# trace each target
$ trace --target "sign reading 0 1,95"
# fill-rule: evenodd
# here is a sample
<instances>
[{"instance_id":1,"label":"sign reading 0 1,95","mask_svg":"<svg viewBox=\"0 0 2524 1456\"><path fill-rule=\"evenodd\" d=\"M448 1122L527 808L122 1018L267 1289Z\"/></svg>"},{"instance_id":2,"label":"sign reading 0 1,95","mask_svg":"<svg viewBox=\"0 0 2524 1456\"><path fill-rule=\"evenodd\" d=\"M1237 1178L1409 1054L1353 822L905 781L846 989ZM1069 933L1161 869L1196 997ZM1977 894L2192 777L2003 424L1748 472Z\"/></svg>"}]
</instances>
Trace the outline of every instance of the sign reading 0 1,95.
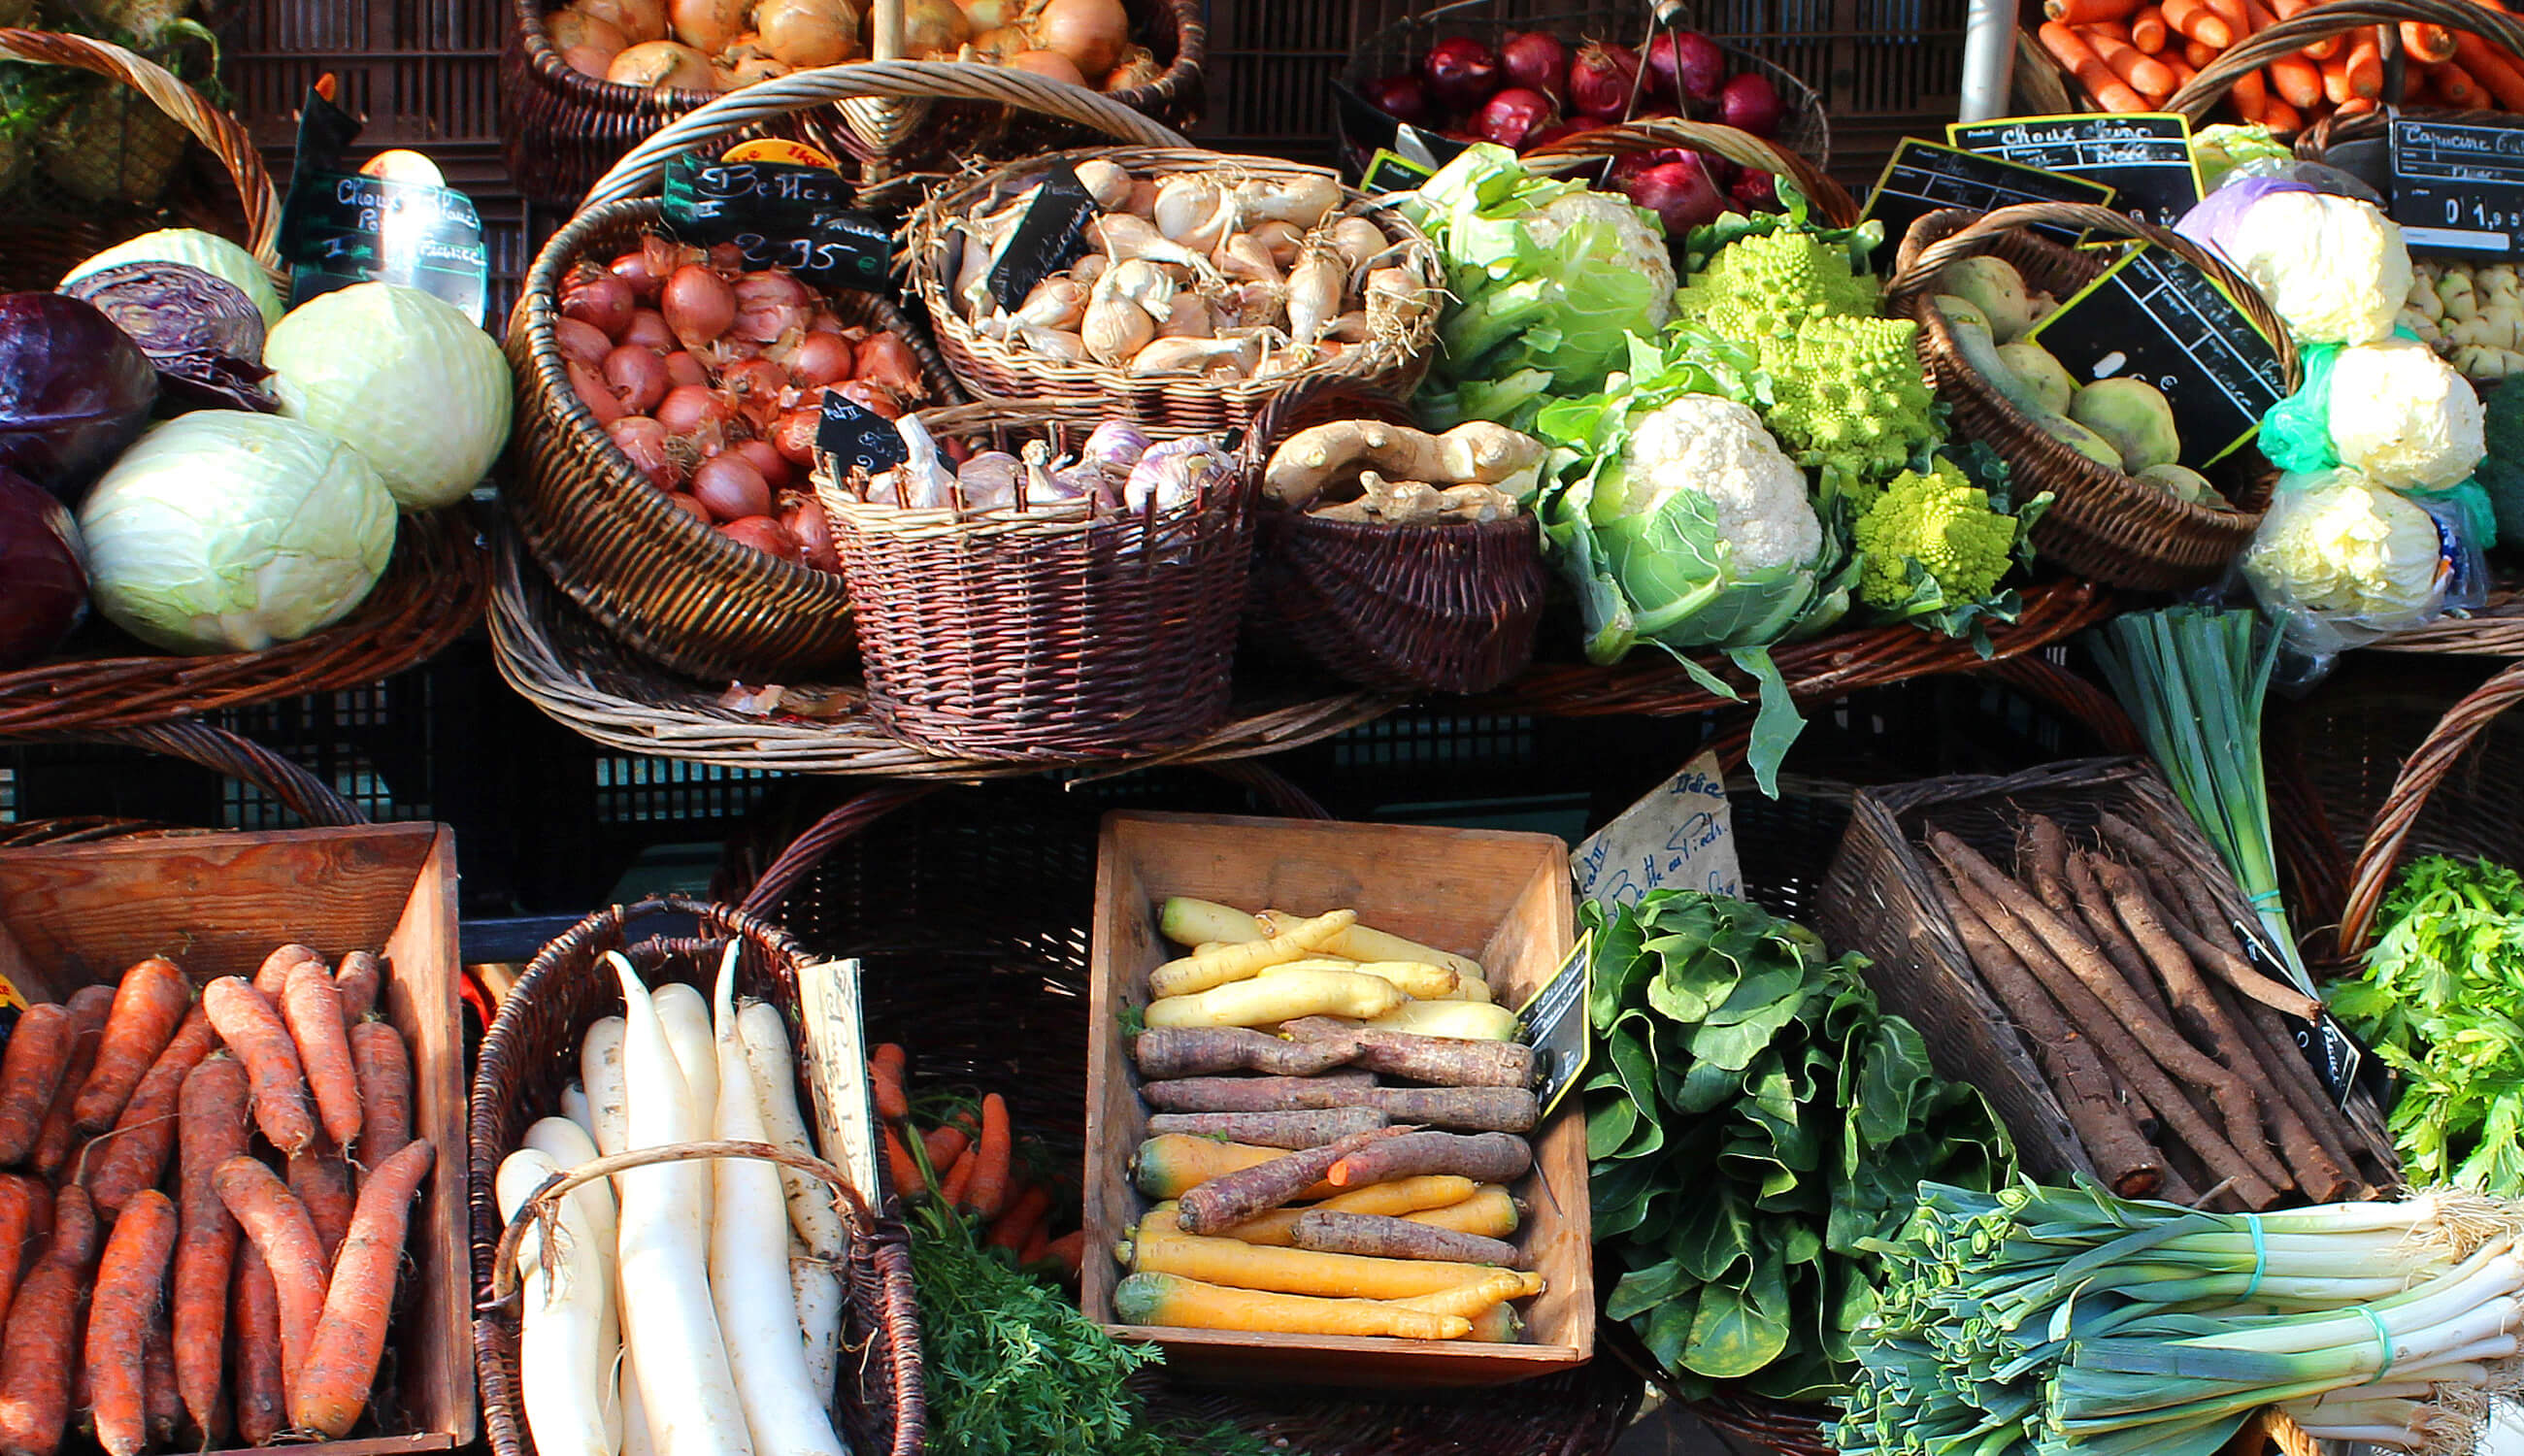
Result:
<instances>
[{"instance_id":1,"label":"sign reading 0 1,95","mask_svg":"<svg viewBox=\"0 0 2524 1456\"><path fill-rule=\"evenodd\" d=\"M2524 126L2448 122L2401 118L2394 121L2390 131L2391 212L2412 249L2509 258L2524 250Z\"/></svg>"},{"instance_id":2,"label":"sign reading 0 1,95","mask_svg":"<svg viewBox=\"0 0 2524 1456\"><path fill-rule=\"evenodd\" d=\"M766 161L709 161L687 154L668 164L661 189L661 215L668 228L682 241L702 247L731 244L740 249L747 268L784 267L813 285L882 292L887 285L892 250L892 233L872 215L851 210L849 182L834 169Z\"/></svg>"}]
</instances>

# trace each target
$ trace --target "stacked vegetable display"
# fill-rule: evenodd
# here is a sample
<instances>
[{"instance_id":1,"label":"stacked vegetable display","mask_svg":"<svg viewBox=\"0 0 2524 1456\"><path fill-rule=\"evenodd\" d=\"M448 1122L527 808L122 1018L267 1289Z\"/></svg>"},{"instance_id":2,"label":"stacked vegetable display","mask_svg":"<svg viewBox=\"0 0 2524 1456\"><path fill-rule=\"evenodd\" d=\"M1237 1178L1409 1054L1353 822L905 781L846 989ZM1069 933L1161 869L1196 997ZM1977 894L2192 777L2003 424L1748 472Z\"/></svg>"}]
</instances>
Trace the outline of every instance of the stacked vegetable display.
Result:
<instances>
[{"instance_id":1,"label":"stacked vegetable display","mask_svg":"<svg viewBox=\"0 0 2524 1456\"><path fill-rule=\"evenodd\" d=\"M1544 1291L1513 1241L1520 1207L1507 1187L1529 1173L1536 1112L1533 1050L1511 1041L1517 1017L1491 1002L1479 963L1367 928L1346 908L1305 918L1175 898L1159 908L1160 930L1191 952L1152 971L1143 1025L1130 1046L1152 1116L1132 1169L1138 1189L1157 1203L1113 1253L1131 1271L1114 1291L1115 1317L1128 1324L1311 1334L1514 1340L1519 1324L1509 1302Z\"/></svg>"},{"instance_id":2,"label":"stacked vegetable display","mask_svg":"<svg viewBox=\"0 0 2524 1456\"><path fill-rule=\"evenodd\" d=\"M841 1369L842 1277L847 1232L828 1187L803 1170L734 1156L637 1165L563 1192L516 1247L523 1297L519 1340L520 1393L537 1449L546 1453L633 1451L671 1456L747 1451L846 1455L829 1414ZM498 1170L496 1196L510 1220L558 1174L621 1152L719 1141L767 1143L811 1157L815 1151L799 1107L788 1028L777 1006L734 998L738 946L729 946L710 1001L680 982L649 991L627 959L607 954L624 995L625 1015L598 1020L581 1039L581 1080L562 1092L563 1115L537 1121Z\"/></svg>"},{"instance_id":3,"label":"stacked vegetable display","mask_svg":"<svg viewBox=\"0 0 2524 1456\"><path fill-rule=\"evenodd\" d=\"M594 78L649 89L726 91L792 73L864 59L872 52L874 17L863 0L573 0L542 18L546 32L567 66ZM1011 67L1071 84L1111 92L1153 83L1164 72L1150 51L1135 41L1122 0L904 0L900 56L910 60L959 60Z\"/></svg>"},{"instance_id":4,"label":"stacked vegetable display","mask_svg":"<svg viewBox=\"0 0 2524 1456\"><path fill-rule=\"evenodd\" d=\"M898 333L845 324L827 304L783 267L746 271L735 246L704 250L653 234L604 267L584 263L564 287L555 333L574 392L633 466L679 509L733 541L787 561L833 572L841 569L828 521L804 476L814 463L819 412L828 391L889 419L931 398L917 356Z\"/></svg>"},{"instance_id":5,"label":"stacked vegetable display","mask_svg":"<svg viewBox=\"0 0 2524 1456\"><path fill-rule=\"evenodd\" d=\"M221 977L195 991L177 964L156 956L131 965L116 987L96 986L21 1013L0 1055L0 1163L18 1170L0 1177L0 1449L49 1454L73 1428L116 1456L294 1436L340 1439L360 1425L381 1366L413 1203L433 1164L433 1145L412 1137L413 1074L402 1037L374 1012L389 973L374 955L352 951L334 971L316 951L295 944L275 949L253 978Z\"/></svg>"}]
</instances>

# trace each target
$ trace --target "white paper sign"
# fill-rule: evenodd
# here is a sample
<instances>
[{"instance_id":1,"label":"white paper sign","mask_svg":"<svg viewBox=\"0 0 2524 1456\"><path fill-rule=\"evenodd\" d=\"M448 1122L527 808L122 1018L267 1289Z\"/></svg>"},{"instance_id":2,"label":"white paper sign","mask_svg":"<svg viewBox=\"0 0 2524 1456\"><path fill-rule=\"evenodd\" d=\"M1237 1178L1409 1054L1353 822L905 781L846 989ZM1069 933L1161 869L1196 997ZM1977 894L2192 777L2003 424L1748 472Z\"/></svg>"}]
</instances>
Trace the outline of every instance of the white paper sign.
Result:
<instances>
[{"instance_id":1,"label":"white paper sign","mask_svg":"<svg viewBox=\"0 0 2524 1456\"><path fill-rule=\"evenodd\" d=\"M1579 897L1609 905L1632 903L1654 889L1681 889L1731 897L1741 894L1741 875L1733 840L1728 801L1716 755L1706 752L1624 812L1571 855L1573 872Z\"/></svg>"}]
</instances>

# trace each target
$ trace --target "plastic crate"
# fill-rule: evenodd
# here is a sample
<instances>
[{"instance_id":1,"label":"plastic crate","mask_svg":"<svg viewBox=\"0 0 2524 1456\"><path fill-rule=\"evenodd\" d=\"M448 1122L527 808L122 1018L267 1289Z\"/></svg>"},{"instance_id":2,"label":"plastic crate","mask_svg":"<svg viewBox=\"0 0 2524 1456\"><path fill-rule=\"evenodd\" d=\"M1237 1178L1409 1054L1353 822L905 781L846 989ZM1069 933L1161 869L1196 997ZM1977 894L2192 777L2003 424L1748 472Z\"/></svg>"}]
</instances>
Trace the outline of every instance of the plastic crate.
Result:
<instances>
[{"instance_id":1,"label":"plastic crate","mask_svg":"<svg viewBox=\"0 0 2524 1456\"><path fill-rule=\"evenodd\" d=\"M339 80L338 102L368 121L362 143L437 151L449 145L497 146L497 62L508 11L495 0L249 0L225 47L223 69L239 114L260 145L285 153L295 138L294 112L316 77L330 71Z\"/></svg>"}]
</instances>

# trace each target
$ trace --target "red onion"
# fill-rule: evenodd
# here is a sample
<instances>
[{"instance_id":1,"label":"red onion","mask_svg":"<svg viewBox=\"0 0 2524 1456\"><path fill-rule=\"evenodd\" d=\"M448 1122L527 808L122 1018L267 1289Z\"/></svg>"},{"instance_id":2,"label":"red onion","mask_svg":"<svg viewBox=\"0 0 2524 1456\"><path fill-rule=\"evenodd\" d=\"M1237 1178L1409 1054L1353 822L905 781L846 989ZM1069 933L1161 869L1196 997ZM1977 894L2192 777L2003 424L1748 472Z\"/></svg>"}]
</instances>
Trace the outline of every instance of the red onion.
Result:
<instances>
[{"instance_id":1,"label":"red onion","mask_svg":"<svg viewBox=\"0 0 2524 1456\"><path fill-rule=\"evenodd\" d=\"M661 312L672 333L689 349L696 349L727 333L737 315L736 295L726 280L704 266L689 265L677 269L668 279L661 298Z\"/></svg>"},{"instance_id":2,"label":"red onion","mask_svg":"<svg viewBox=\"0 0 2524 1456\"><path fill-rule=\"evenodd\" d=\"M1438 40L1423 60L1421 72L1432 98L1440 104L1459 113L1477 109L1499 84L1499 60L1485 44L1465 35Z\"/></svg>"},{"instance_id":3,"label":"red onion","mask_svg":"<svg viewBox=\"0 0 2524 1456\"><path fill-rule=\"evenodd\" d=\"M1725 78L1726 61L1718 44L1704 33L1686 30L1658 33L1651 41L1644 60L1652 77L1652 89L1662 100L1706 103L1716 100Z\"/></svg>"},{"instance_id":4,"label":"red onion","mask_svg":"<svg viewBox=\"0 0 2524 1456\"><path fill-rule=\"evenodd\" d=\"M643 303L655 302L662 288L665 274L656 270L648 251L644 249L630 251L616 257L609 266L609 270L631 288L636 300Z\"/></svg>"},{"instance_id":5,"label":"red onion","mask_svg":"<svg viewBox=\"0 0 2524 1456\"><path fill-rule=\"evenodd\" d=\"M1401 73L1376 78L1366 83L1362 93L1371 105L1398 121L1408 123L1423 123L1432 119L1432 109L1428 91L1417 74Z\"/></svg>"},{"instance_id":6,"label":"red onion","mask_svg":"<svg viewBox=\"0 0 2524 1456\"><path fill-rule=\"evenodd\" d=\"M677 350L665 355L663 360L671 385L704 385L707 384L707 374L700 360L689 352Z\"/></svg>"},{"instance_id":7,"label":"red onion","mask_svg":"<svg viewBox=\"0 0 2524 1456\"><path fill-rule=\"evenodd\" d=\"M618 339L629 322L635 302L629 285L611 274L590 268L578 274L564 287L561 300L562 316L583 320L603 331L608 339Z\"/></svg>"},{"instance_id":8,"label":"red onion","mask_svg":"<svg viewBox=\"0 0 2524 1456\"><path fill-rule=\"evenodd\" d=\"M763 477L770 488L777 491L791 484L796 472L791 463L769 440L757 438L741 442L731 447L727 454L740 459L752 465Z\"/></svg>"},{"instance_id":9,"label":"red onion","mask_svg":"<svg viewBox=\"0 0 2524 1456\"><path fill-rule=\"evenodd\" d=\"M793 493L782 500L779 519L800 543L805 564L820 570L839 573L842 567L829 520L819 501L812 494Z\"/></svg>"},{"instance_id":10,"label":"red onion","mask_svg":"<svg viewBox=\"0 0 2524 1456\"><path fill-rule=\"evenodd\" d=\"M609 425L623 413L619 401L604 375L595 368L573 360L566 362L565 366L573 391L595 417L599 426Z\"/></svg>"},{"instance_id":11,"label":"red onion","mask_svg":"<svg viewBox=\"0 0 2524 1456\"><path fill-rule=\"evenodd\" d=\"M714 523L706 508L687 492L677 491L667 495L670 504L703 525L714 527Z\"/></svg>"},{"instance_id":12,"label":"red onion","mask_svg":"<svg viewBox=\"0 0 2524 1456\"><path fill-rule=\"evenodd\" d=\"M1738 173L1730 189L1730 195L1738 205L1749 210L1768 211L1777 209L1776 175L1765 170L1747 168Z\"/></svg>"},{"instance_id":13,"label":"red onion","mask_svg":"<svg viewBox=\"0 0 2524 1456\"><path fill-rule=\"evenodd\" d=\"M731 327L741 337L764 343L775 341L794 328L802 332L810 318L814 300L802 284L787 272L768 270L741 275L734 283L735 315Z\"/></svg>"},{"instance_id":14,"label":"red onion","mask_svg":"<svg viewBox=\"0 0 2524 1456\"><path fill-rule=\"evenodd\" d=\"M884 385L865 375L830 388L851 402L886 419L898 419L905 410L901 399Z\"/></svg>"},{"instance_id":15,"label":"red onion","mask_svg":"<svg viewBox=\"0 0 2524 1456\"><path fill-rule=\"evenodd\" d=\"M1626 190L1626 182L1652 168L1670 163L1686 161L1696 155L1687 148L1671 146L1625 154L1616 159L1606 178L1615 190Z\"/></svg>"},{"instance_id":16,"label":"red onion","mask_svg":"<svg viewBox=\"0 0 2524 1456\"><path fill-rule=\"evenodd\" d=\"M769 440L780 455L795 465L802 467L812 466L814 442L820 418L818 410L813 407L794 411L781 416L768 433Z\"/></svg>"},{"instance_id":17,"label":"red onion","mask_svg":"<svg viewBox=\"0 0 2524 1456\"><path fill-rule=\"evenodd\" d=\"M698 385L686 385L672 388L659 403L655 415L672 436L715 444L738 416L735 402L728 396Z\"/></svg>"},{"instance_id":18,"label":"red onion","mask_svg":"<svg viewBox=\"0 0 2524 1456\"><path fill-rule=\"evenodd\" d=\"M682 483L686 471L675 460L666 428L655 419L637 415L617 419L607 427L607 433L645 477L660 489L671 491Z\"/></svg>"},{"instance_id":19,"label":"red onion","mask_svg":"<svg viewBox=\"0 0 2524 1456\"><path fill-rule=\"evenodd\" d=\"M927 393L919 359L899 336L890 331L879 331L857 345L854 365L856 379L878 383L905 399L919 399Z\"/></svg>"},{"instance_id":20,"label":"red onion","mask_svg":"<svg viewBox=\"0 0 2524 1456\"><path fill-rule=\"evenodd\" d=\"M564 359L599 367L615 345L600 328L578 318L564 316L555 321L555 343Z\"/></svg>"},{"instance_id":21,"label":"red onion","mask_svg":"<svg viewBox=\"0 0 2524 1456\"><path fill-rule=\"evenodd\" d=\"M789 362L791 371L800 384L810 388L852 377L855 352L848 339L835 332L810 332L798 345Z\"/></svg>"},{"instance_id":22,"label":"red onion","mask_svg":"<svg viewBox=\"0 0 2524 1456\"><path fill-rule=\"evenodd\" d=\"M654 309L642 308L635 311L621 337L620 343L642 345L661 355L676 352L681 346L660 313Z\"/></svg>"},{"instance_id":23,"label":"red onion","mask_svg":"<svg viewBox=\"0 0 2524 1456\"><path fill-rule=\"evenodd\" d=\"M1664 163L1638 173L1622 189L1635 204L1659 215L1670 238L1680 239L1691 229L1712 223L1725 209L1725 198L1697 158L1690 161Z\"/></svg>"},{"instance_id":24,"label":"red onion","mask_svg":"<svg viewBox=\"0 0 2524 1456\"><path fill-rule=\"evenodd\" d=\"M803 564L803 550L797 536L778 520L766 515L758 514L729 522L719 528L724 536L752 549L793 563Z\"/></svg>"},{"instance_id":25,"label":"red onion","mask_svg":"<svg viewBox=\"0 0 2524 1456\"><path fill-rule=\"evenodd\" d=\"M1569 55L1560 41L1551 35L1534 31L1509 33L1498 49L1500 67L1509 84L1540 92L1551 99L1556 107L1565 100Z\"/></svg>"},{"instance_id":26,"label":"red onion","mask_svg":"<svg viewBox=\"0 0 2524 1456\"><path fill-rule=\"evenodd\" d=\"M1511 86L1498 91L1482 106L1474 122L1475 129L1487 140L1515 149L1523 147L1529 138L1557 120L1551 98L1538 91L1520 86Z\"/></svg>"},{"instance_id":27,"label":"red onion","mask_svg":"<svg viewBox=\"0 0 2524 1456\"><path fill-rule=\"evenodd\" d=\"M730 453L704 461L693 473L691 491L717 520L728 521L768 513L771 509L771 492L761 473L740 456Z\"/></svg>"},{"instance_id":28,"label":"red onion","mask_svg":"<svg viewBox=\"0 0 2524 1456\"><path fill-rule=\"evenodd\" d=\"M1727 80L1719 94L1719 118L1723 123L1764 138L1772 136L1778 128L1785 110L1775 89L1767 77L1757 73L1745 72Z\"/></svg>"},{"instance_id":29,"label":"red onion","mask_svg":"<svg viewBox=\"0 0 2524 1456\"><path fill-rule=\"evenodd\" d=\"M602 366L606 378L628 413L645 414L654 410L671 386L664 362L658 354L641 345L624 344L608 352Z\"/></svg>"},{"instance_id":30,"label":"red onion","mask_svg":"<svg viewBox=\"0 0 2524 1456\"><path fill-rule=\"evenodd\" d=\"M1537 130L1526 139L1525 150L1531 151L1551 147L1570 137L1596 128L1597 123L1590 120L1564 121Z\"/></svg>"},{"instance_id":31,"label":"red onion","mask_svg":"<svg viewBox=\"0 0 2524 1456\"><path fill-rule=\"evenodd\" d=\"M1569 94L1571 107L1578 114L1604 121L1616 121L1625 116L1631 102L1640 66L1637 54L1621 45L1589 42L1580 48L1570 69Z\"/></svg>"}]
</instances>

